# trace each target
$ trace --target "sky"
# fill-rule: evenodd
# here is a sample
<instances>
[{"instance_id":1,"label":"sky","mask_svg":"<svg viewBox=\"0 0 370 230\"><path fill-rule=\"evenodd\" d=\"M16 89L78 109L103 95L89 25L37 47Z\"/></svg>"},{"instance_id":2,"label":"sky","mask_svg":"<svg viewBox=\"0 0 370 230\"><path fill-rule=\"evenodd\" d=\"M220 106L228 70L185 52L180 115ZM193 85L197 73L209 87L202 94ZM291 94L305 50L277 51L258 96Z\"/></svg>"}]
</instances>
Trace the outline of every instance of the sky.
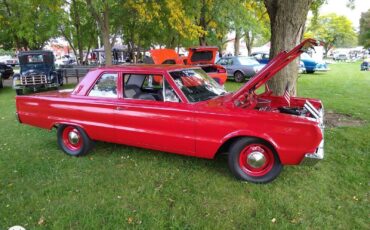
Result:
<instances>
[{"instance_id":1,"label":"sky","mask_svg":"<svg viewBox=\"0 0 370 230\"><path fill-rule=\"evenodd\" d=\"M370 7L370 0L354 0L355 2L355 9L352 10L345 5L349 1L347 0L327 0L328 3L321 6L320 11L320 15L323 15L331 13L335 13L339 15L343 15L349 18L352 22L355 29L358 30L359 28L359 22L361 15L362 12L366 12Z\"/></svg>"}]
</instances>

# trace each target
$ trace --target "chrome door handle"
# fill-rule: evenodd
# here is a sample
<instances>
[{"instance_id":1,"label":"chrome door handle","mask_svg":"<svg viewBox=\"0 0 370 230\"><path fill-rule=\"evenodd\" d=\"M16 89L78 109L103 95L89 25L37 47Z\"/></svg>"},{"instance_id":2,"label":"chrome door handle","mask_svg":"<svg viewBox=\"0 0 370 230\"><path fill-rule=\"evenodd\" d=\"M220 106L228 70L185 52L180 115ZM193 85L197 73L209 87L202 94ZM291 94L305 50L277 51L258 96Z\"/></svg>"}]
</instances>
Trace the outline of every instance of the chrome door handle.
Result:
<instances>
[{"instance_id":1,"label":"chrome door handle","mask_svg":"<svg viewBox=\"0 0 370 230\"><path fill-rule=\"evenodd\" d=\"M118 106L117 105L116 110L122 111L120 110L125 110L127 108L125 107Z\"/></svg>"}]
</instances>

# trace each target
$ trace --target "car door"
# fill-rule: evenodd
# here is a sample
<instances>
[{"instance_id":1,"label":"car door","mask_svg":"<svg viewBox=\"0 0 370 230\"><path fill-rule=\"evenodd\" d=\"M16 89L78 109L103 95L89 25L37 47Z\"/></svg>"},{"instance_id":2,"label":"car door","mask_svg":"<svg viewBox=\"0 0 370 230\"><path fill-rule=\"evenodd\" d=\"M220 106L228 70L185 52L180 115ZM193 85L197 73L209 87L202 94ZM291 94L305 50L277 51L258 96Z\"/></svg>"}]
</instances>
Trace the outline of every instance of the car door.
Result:
<instances>
[{"instance_id":1,"label":"car door","mask_svg":"<svg viewBox=\"0 0 370 230\"><path fill-rule=\"evenodd\" d=\"M119 81L122 86L121 91L116 110L116 137L118 143L143 147L189 155L194 155L195 151L195 133L194 114L191 104L182 102L166 79L166 75L162 74L144 73L136 74L132 72L125 72ZM166 100L166 90L172 90L172 97L178 99ZM151 76L151 81L141 80L136 80L144 76L146 78ZM159 97L162 91L163 98Z\"/></svg>"},{"instance_id":2,"label":"car door","mask_svg":"<svg viewBox=\"0 0 370 230\"><path fill-rule=\"evenodd\" d=\"M115 116L116 105L118 98L117 90L118 76L118 72L114 71L110 71L106 72L102 72L95 82L93 83L91 88L88 90L84 96L75 96L77 100L71 104L67 105L69 107L69 111L67 115L71 121L80 120L78 123L82 123L87 132L91 134L91 138L98 140L109 142L114 142L115 140L114 134L115 130L113 121Z\"/></svg>"},{"instance_id":3,"label":"car door","mask_svg":"<svg viewBox=\"0 0 370 230\"><path fill-rule=\"evenodd\" d=\"M229 59L225 59L227 60L226 67L228 75L229 76L233 76L235 71L233 59L231 58L227 58Z\"/></svg>"}]
</instances>

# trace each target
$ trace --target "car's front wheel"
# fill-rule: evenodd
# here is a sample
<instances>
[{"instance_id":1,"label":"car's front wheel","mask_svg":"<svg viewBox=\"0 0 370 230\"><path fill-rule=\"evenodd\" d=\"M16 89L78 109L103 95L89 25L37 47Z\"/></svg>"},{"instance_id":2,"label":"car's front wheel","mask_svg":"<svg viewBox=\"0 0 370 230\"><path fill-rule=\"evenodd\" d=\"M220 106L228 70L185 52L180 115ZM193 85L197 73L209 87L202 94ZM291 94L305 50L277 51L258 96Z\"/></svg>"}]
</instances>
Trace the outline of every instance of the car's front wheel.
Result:
<instances>
[{"instance_id":1,"label":"car's front wheel","mask_svg":"<svg viewBox=\"0 0 370 230\"><path fill-rule=\"evenodd\" d=\"M242 83L240 82L244 82L245 78L244 74L242 72L238 71L237 70L234 74L234 78L235 82Z\"/></svg>"},{"instance_id":2,"label":"car's front wheel","mask_svg":"<svg viewBox=\"0 0 370 230\"><path fill-rule=\"evenodd\" d=\"M92 149L93 145L93 141L91 140L83 129L79 127L70 125L60 125L58 128L57 133L58 143L60 147L67 155L74 156L81 156L85 155Z\"/></svg>"},{"instance_id":3,"label":"car's front wheel","mask_svg":"<svg viewBox=\"0 0 370 230\"><path fill-rule=\"evenodd\" d=\"M256 138L249 138L245 137L238 140L231 145L228 158L229 168L236 178L247 181L255 183L267 183L275 179L280 173L283 167L277 154L270 144L260 139Z\"/></svg>"}]
</instances>

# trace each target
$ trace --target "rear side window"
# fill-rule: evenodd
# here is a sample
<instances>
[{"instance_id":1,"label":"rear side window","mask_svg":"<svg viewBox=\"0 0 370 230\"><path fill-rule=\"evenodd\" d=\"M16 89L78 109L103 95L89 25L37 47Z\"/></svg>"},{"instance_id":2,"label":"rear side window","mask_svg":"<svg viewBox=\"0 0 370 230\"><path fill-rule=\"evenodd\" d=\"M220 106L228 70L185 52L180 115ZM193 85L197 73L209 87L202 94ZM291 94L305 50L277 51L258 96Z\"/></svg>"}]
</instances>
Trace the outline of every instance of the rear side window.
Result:
<instances>
[{"instance_id":1,"label":"rear side window","mask_svg":"<svg viewBox=\"0 0 370 230\"><path fill-rule=\"evenodd\" d=\"M169 59L165 60L162 64L176 64L176 61L173 59Z\"/></svg>"},{"instance_id":2,"label":"rear side window","mask_svg":"<svg viewBox=\"0 0 370 230\"><path fill-rule=\"evenodd\" d=\"M113 98L117 98L117 82L118 74L116 73L105 73L107 74L103 74L100 78L95 84L91 91L90 90L89 96L100 97Z\"/></svg>"},{"instance_id":3,"label":"rear side window","mask_svg":"<svg viewBox=\"0 0 370 230\"><path fill-rule=\"evenodd\" d=\"M212 60L213 56L213 52L211 51L199 51L195 52L191 57L191 61L193 62L202 61L208 61Z\"/></svg>"}]
</instances>

